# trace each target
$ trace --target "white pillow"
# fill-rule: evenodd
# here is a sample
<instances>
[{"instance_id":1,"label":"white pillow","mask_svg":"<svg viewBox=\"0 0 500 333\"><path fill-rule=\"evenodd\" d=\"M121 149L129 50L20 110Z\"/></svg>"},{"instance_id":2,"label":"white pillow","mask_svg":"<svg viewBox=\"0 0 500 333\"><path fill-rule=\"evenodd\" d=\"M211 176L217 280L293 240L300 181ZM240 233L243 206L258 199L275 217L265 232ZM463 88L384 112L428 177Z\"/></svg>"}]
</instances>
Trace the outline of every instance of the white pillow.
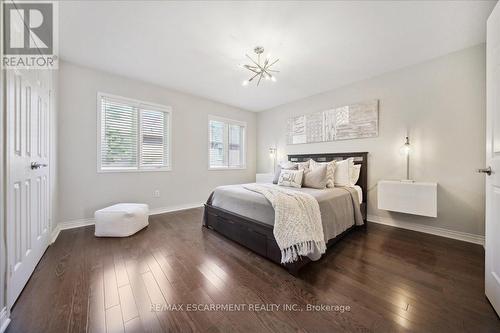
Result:
<instances>
[{"instance_id":1,"label":"white pillow","mask_svg":"<svg viewBox=\"0 0 500 333\"><path fill-rule=\"evenodd\" d=\"M344 160L336 162L335 172L334 177L334 182L335 186L351 186L351 179L352 171L354 164L354 160L353 158L349 158Z\"/></svg>"},{"instance_id":2,"label":"white pillow","mask_svg":"<svg viewBox=\"0 0 500 333\"><path fill-rule=\"evenodd\" d=\"M297 164L289 161L285 161L283 162L282 162L278 165L283 169L297 169Z\"/></svg>"},{"instance_id":3,"label":"white pillow","mask_svg":"<svg viewBox=\"0 0 500 333\"><path fill-rule=\"evenodd\" d=\"M298 170L303 170L304 172L305 173L309 171L310 167L310 162L312 161L311 159L304 162L300 162L296 163L298 167Z\"/></svg>"},{"instance_id":4,"label":"white pillow","mask_svg":"<svg viewBox=\"0 0 500 333\"><path fill-rule=\"evenodd\" d=\"M327 180L326 187L330 188L334 187L334 176L336 164L336 160L329 162L317 162L313 160L310 160L310 170L314 170L323 165L326 165L327 169L327 173L326 176Z\"/></svg>"},{"instance_id":5,"label":"white pillow","mask_svg":"<svg viewBox=\"0 0 500 333\"><path fill-rule=\"evenodd\" d=\"M304 171L305 170L292 170L282 169L279 177L278 184L278 185L282 186L286 186L299 188L302 186L302 182Z\"/></svg>"},{"instance_id":6,"label":"white pillow","mask_svg":"<svg viewBox=\"0 0 500 333\"><path fill-rule=\"evenodd\" d=\"M283 169L297 170L298 168L297 164L288 161L288 162L281 163L277 166L273 180L273 184L277 184L278 182L281 171Z\"/></svg>"},{"instance_id":7,"label":"white pillow","mask_svg":"<svg viewBox=\"0 0 500 333\"><path fill-rule=\"evenodd\" d=\"M356 184L359 179L360 173L360 171L361 165L359 164L355 165L353 165L351 176L350 178L351 182L351 186L357 185Z\"/></svg>"},{"instance_id":8,"label":"white pillow","mask_svg":"<svg viewBox=\"0 0 500 333\"><path fill-rule=\"evenodd\" d=\"M320 189L324 189L327 184L327 171L328 169L326 164L322 164L317 166L313 169L312 167L309 172L304 173L303 178L303 187L306 187Z\"/></svg>"}]
</instances>

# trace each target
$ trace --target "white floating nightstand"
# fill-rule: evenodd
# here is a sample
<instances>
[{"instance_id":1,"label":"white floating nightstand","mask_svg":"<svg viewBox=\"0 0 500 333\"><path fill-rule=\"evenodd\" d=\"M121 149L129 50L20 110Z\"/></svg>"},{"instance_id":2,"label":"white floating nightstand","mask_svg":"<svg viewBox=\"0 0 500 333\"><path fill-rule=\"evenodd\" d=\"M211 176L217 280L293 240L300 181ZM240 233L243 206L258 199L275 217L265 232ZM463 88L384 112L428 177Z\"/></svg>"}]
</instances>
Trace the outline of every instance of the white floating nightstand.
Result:
<instances>
[{"instance_id":1,"label":"white floating nightstand","mask_svg":"<svg viewBox=\"0 0 500 333\"><path fill-rule=\"evenodd\" d=\"M274 174L270 173L257 173L256 176L256 183L272 183L274 178Z\"/></svg>"},{"instance_id":2,"label":"white floating nightstand","mask_svg":"<svg viewBox=\"0 0 500 333\"><path fill-rule=\"evenodd\" d=\"M383 180L378 182L378 209L404 213L432 217L437 217L437 183L431 182L405 182L397 181Z\"/></svg>"}]
</instances>

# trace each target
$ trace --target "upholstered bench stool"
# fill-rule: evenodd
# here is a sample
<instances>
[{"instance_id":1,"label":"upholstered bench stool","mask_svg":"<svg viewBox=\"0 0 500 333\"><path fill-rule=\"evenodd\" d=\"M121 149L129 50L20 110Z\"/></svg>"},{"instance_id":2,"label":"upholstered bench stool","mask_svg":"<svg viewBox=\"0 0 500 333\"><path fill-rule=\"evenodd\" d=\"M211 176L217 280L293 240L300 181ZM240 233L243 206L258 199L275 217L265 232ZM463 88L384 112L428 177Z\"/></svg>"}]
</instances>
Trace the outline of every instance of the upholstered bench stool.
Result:
<instances>
[{"instance_id":1,"label":"upholstered bench stool","mask_svg":"<svg viewBox=\"0 0 500 333\"><path fill-rule=\"evenodd\" d=\"M102 237L126 237L132 235L147 226L148 226L148 218L149 208L147 204L131 203L120 203L102 209L95 212L95 236Z\"/></svg>"}]
</instances>

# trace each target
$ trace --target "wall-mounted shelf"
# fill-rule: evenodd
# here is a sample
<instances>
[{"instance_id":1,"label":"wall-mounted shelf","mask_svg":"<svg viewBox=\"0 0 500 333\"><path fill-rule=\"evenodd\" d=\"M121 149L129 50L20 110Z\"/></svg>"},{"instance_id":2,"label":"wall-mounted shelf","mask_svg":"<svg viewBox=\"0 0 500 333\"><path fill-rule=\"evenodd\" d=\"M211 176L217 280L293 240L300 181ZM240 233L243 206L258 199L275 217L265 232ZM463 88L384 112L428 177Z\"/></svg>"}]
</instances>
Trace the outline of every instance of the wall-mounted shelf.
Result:
<instances>
[{"instance_id":1,"label":"wall-mounted shelf","mask_svg":"<svg viewBox=\"0 0 500 333\"><path fill-rule=\"evenodd\" d=\"M431 182L405 182L397 181L383 180L378 182L378 209L417 215L432 217L437 217L437 183Z\"/></svg>"}]
</instances>

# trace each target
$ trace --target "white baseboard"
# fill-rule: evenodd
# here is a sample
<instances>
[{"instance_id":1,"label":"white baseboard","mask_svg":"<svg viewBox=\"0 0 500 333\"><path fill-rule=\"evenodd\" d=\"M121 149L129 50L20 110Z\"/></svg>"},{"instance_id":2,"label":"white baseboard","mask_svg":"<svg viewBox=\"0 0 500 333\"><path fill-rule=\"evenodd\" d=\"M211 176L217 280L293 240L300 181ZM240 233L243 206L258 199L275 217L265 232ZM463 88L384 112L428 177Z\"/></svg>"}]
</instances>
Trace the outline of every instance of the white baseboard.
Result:
<instances>
[{"instance_id":1,"label":"white baseboard","mask_svg":"<svg viewBox=\"0 0 500 333\"><path fill-rule=\"evenodd\" d=\"M399 228L411 230L435 235L454 239L472 243L479 244L484 246L485 237L480 235L473 234L451 230L432 226L425 225L409 222L404 221L400 221L390 218L373 215L368 215L366 219L370 222L391 226Z\"/></svg>"},{"instance_id":2,"label":"white baseboard","mask_svg":"<svg viewBox=\"0 0 500 333\"><path fill-rule=\"evenodd\" d=\"M96 224L94 218L88 218L86 219L80 219L65 221L58 223L54 228L51 235L51 243L55 242L60 232L60 231L70 229L76 228L83 227ZM156 215L171 212L189 209L196 208L203 206L203 203L196 203L192 204L179 205L159 208L150 210L149 215Z\"/></svg>"},{"instance_id":3,"label":"white baseboard","mask_svg":"<svg viewBox=\"0 0 500 333\"><path fill-rule=\"evenodd\" d=\"M50 244L54 243L58 236L61 230L59 226L59 224L57 224L53 229L51 233L50 240Z\"/></svg>"},{"instance_id":4,"label":"white baseboard","mask_svg":"<svg viewBox=\"0 0 500 333\"><path fill-rule=\"evenodd\" d=\"M0 312L0 333L4 333L7 328L10 322L10 319L8 315L7 309L5 306Z\"/></svg>"},{"instance_id":5,"label":"white baseboard","mask_svg":"<svg viewBox=\"0 0 500 333\"><path fill-rule=\"evenodd\" d=\"M165 213L177 211L191 209L195 208L202 207L204 203L195 203L191 204L188 204L158 208L150 210L149 215L154 215L163 214Z\"/></svg>"},{"instance_id":6,"label":"white baseboard","mask_svg":"<svg viewBox=\"0 0 500 333\"><path fill-rule=\"evenodd\" d=\"M390 218L373 215L368 215L367 220L370 222L421 232L435 235L459 240L477 244L484 245L485 240L484 236L462 232L436 227L409 222L404 221L400 221ZM92 225L96 224L93 218L88 219L80 219L61 222L53 229L51 237L53 243L57 238L60 232L59 231ZM148 215L156 215L171 212L195 208L203 206L203 203L196 203L192 204L189 204L157 208L150 211Z\"/></svg>"},{"instance_id":7,"label":"white baseboard","mask_svg":"<svg viewBox=\"0 0 500 333\"><path fill-rule=\"evenodd\" d=\"M61 222L58 223L54 228L51 235L51 243L55 242L60 232L60 231L70 229L92 225L96 224L93 218L88 218L90 219L82 219L72 220Z\"/></svg>"}]
</instances>

